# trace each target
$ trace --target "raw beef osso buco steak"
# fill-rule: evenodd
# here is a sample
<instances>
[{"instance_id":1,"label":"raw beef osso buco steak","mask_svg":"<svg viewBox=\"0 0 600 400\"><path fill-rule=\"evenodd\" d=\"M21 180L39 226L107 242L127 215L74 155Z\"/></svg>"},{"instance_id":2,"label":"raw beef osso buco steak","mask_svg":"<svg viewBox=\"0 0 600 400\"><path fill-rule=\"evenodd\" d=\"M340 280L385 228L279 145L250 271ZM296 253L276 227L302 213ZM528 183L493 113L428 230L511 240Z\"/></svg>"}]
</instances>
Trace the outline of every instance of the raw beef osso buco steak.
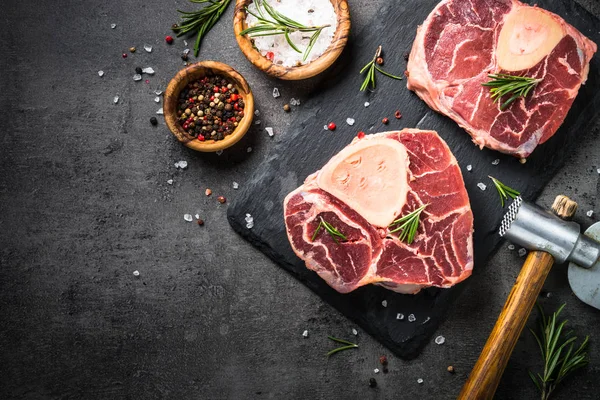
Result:
<instances>
[{"instance_id":1,"label":"raw beef osso buco steak","mask_svg":"<svg viewBox=\"0 0 600 400\"><path fill-rule=\"evenodd\" d=\"M307 177L304 184L288 195L284 202L285 223L289 240L294 251L306 264L338 292L346 293L366 284L377 284L400 293L416 293L422 288L432 286L449 287L469 277L473 267L473 216L461 172L455 158L446 144L434 131L406 129L401 131L387 132L356 138L317 172ZM418 226L412 240L402 236L403 230L393 231L403 224L395 222L425 205L418 218Z\"/></svg>"},{"instance_id":2,"label":"raw beef osso buco steak","mask_svg":"<svg viewBox=\"0 0 600 400\"><path fill-rule=\"evenodd\" d=\"M438 4L418 30L407 67L408 88L414 91L433 109L453 119L471 135L475 144L526 159L537 146L553 136L564 120L581 86L587 79L590 61L597 48L595 44L558 16L540 8L526 5L515 0L444 0ZM489 74L504 74L534 78L540 81L525 98L521 97L502 110L502 101L494 102L490 96L490 88L481 85L490 80ZM505 102L510 95L500 98Z\"/></svg>"}]
</instances>

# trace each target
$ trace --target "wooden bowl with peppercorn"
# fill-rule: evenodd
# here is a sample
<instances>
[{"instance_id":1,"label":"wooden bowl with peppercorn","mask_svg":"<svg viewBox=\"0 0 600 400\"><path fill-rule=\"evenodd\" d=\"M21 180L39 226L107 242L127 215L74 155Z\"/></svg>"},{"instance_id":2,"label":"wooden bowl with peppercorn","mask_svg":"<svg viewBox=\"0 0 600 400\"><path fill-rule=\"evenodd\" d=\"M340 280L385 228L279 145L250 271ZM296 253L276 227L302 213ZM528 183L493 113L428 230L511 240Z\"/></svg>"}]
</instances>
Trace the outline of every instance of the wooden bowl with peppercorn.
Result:
<instances>
[{"instance_id":1,"label":"wooden bowl with peppercorn","mask_svg":"<svg viewBox=\"0 0 600 400\"><path fill-rule=\"evenodd\" d=\"M351 24L348 4L346 0L334 0L314 2L309 6L303 6L301 1L289 0L282 1L272 0L236 0L234 20L234 32L240 48L249 61L265 73L283 80L298 80L310 78L322 72L332 65L340 55L348 40Z\"/></svg>"},{"instance_id":2,"label":"wooden bowl with peppercorn","mask_svg":"<svg viewBox=\"0 0 600 400\"><path fill-rule=\"evenodd\" d=\"M190 65L179 71L169 83L165 91L164 100L164 115L167 126L177 139L186 146L199 152L214 152L228 148L238 142L246 133L251 125L254 113L254 98L248 83L236 70L225 64L213 61L204 61Z\"/></svg>"}]
</instances>

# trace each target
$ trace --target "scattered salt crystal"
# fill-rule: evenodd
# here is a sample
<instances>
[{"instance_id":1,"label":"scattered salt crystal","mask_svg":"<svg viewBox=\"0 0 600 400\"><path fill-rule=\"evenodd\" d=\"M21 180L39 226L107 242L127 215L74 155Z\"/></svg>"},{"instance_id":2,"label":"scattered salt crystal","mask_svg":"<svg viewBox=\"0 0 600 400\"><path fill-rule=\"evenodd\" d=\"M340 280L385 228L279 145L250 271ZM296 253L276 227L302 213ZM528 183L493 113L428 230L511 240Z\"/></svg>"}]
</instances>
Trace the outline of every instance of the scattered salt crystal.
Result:
<instances>
[{"instance_id":1,"label":"scattered salt crystal","mask_svg":"<svg viewBox=\"0 0 600 400\"><path fill-rule=\"evenodd\" d=\"M160 102L160 97L156 96L154 99L155 102L158 103Z\"/></svg>"},{"instance_id":2,"label":"scattered salt crystal","mask_svg":"<svg viewBox=\"0 0 600 400\"><path fill-rule=\"evenodd\" d=\"M383 300L381 303L383 307L387 307L387 300Z\"/></svg>"},{"instance_id":3,"label":"scattered salt crystal","mask_svg":"<svg viewBox=\"0 0 600 400\"><path fill-rule=\"evenodd\" d=\"M147 68L143 68L142 71L144 74L153 75L155 74L155 72L152 67L145 67Z\"/></svg>"},{"instance_id":4,"label":"scattered salt crystal","mask_svg":"<svg viewBox=\"0 0 600 400\"><path fill-rule=\"evenodd\" d=\"M200 215L199 214L195 214L196 221L197 220L201 219L200 218Z\"/></svg>"},{"instance_id":5,"label":"scattered salt crystal","mask_svg":"<svg viewBox=\"0 0 600 400\"><path fill-rule=\"evenodd\" d=\"M274 98L276 98L280 97L280 93L278 88L276 86L273 90L272 94Z\"/></svg>"},{"instance_id":6,"label":"scattered salt crystal","mask_svg":"<svg viewBox=\"0 0 600 400\"><path fill-rule=\"evenodd\" d=\"M524 257L527 253L527 250L524 248L522 248L518 250L518 254L520 257Z\"/></svg>"},{"instance_id":7,"label":"scattered salt crystal","mask_svg":"<svg viewBox=\"0 0 600 400\"><path fill-rule=\"evenodd\" d=\"M144 50L149 53L153 52L152 51L152 46L150 45L145 44L144 46Z\"/></svg>"},{"instance_id":8,"label":"scattered salt crystal","mask_svg":"<svg viewBox=\"0 0 600 400\"><path fill-rule=\"evenodd\" d=\"M370 103L369 102L365 102L364 105L364 107L369 107L370 105Z\"/></svg>"},{"instance_id":9,"label":"scattered salt crystal","mask_svg":"<svg viewBox=\"0 0 600 400\"><path fill-rule=\"evenodd\" d=\"M137 277L138 276L140 276L140 272L138 270L134 270L136 271L133 271L133 275Z\"/></svg>"},{"instance_id":10,"label":"scattered salt crystal","mask_svg":"<svg viewBox=\"0 0 600 400\"><path fill-rule=\"evenodd\" d=\"M256 109L258 110L255 110L254 114L256 115L254 116L258 116L256 117L260 116L260 110Z\"/></svg>"},{"instance_id":11,"label":"scattered salt crystal","mask_svg":"<svg viewBox=\"0 0 600 400\"><path fill-rule=\"evenodd\" d=\"M252 151L252 147L248 147L247 149L247 153L251 153Z\"/></svg>"},{"instance_id":12,"label":"scattered salt crystal","mask_svg":"<svg viewBox=\"0 0 600 400\"><path fill-rule=\"evenodd\" d=\"M552 297L552 293L551 292L547 292L549 293L546 293L546 297L548 298Z\"/></svg>"},{"instance_id":13,"label":"scattered salt crystal","mask_svg":"<svg viewBox=\"0 0 600 400\"><path fill-rule=\"evenodd\" d=\"M259 125L263 122L260 120L256 120L255 123L255 125Z\"/></svg>"},{"instance_id":14,"label":"scattered salt crystal","mask_svg":"<svg viewBox=\"0 0 600 400\"><path fill-rule=\"evenodd\" d=\"M424 324L430 321L431 318L429 317L425 317L427 318L423 321L423 325Z\"/></svg>"},{"instance_id":15,"label":"scattered salt crystal","mask_svg":"<svg viewBox=\"0 0 600 400\"><path fill-rule=\"evenodd\" d=\"M470 172L471 172L473 168L472 165L471 166L470 164L466 166L466 170Z\"/></svg>"},{"instance_id":16,"label":"scattered salt crystal","mask_svg":"<svg viewBox=\"0 0 600 400\"><path fill-rule=\"evenodd\" d=\"M492 165L497 165L501 162L500 161L499 159L495 159L492 163Z\"/></svg>"},{"instance_id":17,"label":"scattered salt crystal","mask_svg":"<svg viewBox=\"0 0 600 400\"><path fill-rule=\"evenodd\" d=\"M99 71L98 72L99 77L102 77L104 75L104 71L101 70Z\"/></svg>"},{"instance_id":18,"label":"scattered salt crystal","mask_svg":"<svg viewBox=\"0 0 600 400\"><path fill-rule=\"evenodd\" d=\"M239 187L239 183L235 182L233 182L232 185L233 189L237 190Z\"/></svg>"},{"instance_id":19,"label":"scattered salt crystal","mask_svg":"<svg viewBox=\"0 0 600 400\"><path fill-rule=\"evenodd\" d=\"M508 245L508 250L512 251L515 250L515 245L511 244Z\"/></svg>"},{"instance_id":20,"label":"scattered salt crystal","mask_svg":"<svg viewBox=\"0 0 600 400\"><path fill-rule=\"evenodd\" d=\"M328 126L326 125L324 125L324 130L328 130Z\"/></svg>"},{"instance_id":21,"label":"scattered salt crystal","mask_svg":"<svg viewBox=\"0 0 600 400\"><path fill-rule=\"evenodd\" d=\"M167 180L167 183L170 185L172 185L174 181L172 180L174 179L171 179Z\"/></svg>"},{"instance_id":22,"label":"scattered salt crystal","mask_svg":"<svg viewBox=\"0 0 600 400\"><path fill-rule=\"evenodd\" d=\"M185 40L183 40L184 47L185 46L189 45L187 44L189 43Z\"/></svg>"},{"instance_id":23,"label":"scattered salt crystal","mask_svg":"<svg viewBox=\"0 0 600 400\"><path fill-rule=\"evenodd\" d=\"M139 74L134 74L133 76L133 80L135 81L139 81L142 80L142 76Z\"/></svg>"},{"instance_id":24,"label":"scattered salt crystal","mask_svg":"<svg viewBox=\"0 0 600 400\"><path fill-rule=\"evenodd\" d=\"M183 54L186 55L188 55L190 53L190 49L188 48L187 48L183 50Z\"/></svg>"},{"instance_id":25,"label":"scattered salt crystal","mask_svg":"<svg viewBox=\"0 0 600 400\"><path fill-rule=\"evenodd\" d=\"M351 118L348 118L347 117L346 122L348 125L353 126L355 123L355 119Z\"/></svg>"},{"instance_id":26,"label":"scattered salt crystal","mask_svg":"<svg viewBox=\"0 0 600 400\"><path fill-rule=\"evenodd\" d=\"M417 380L418 385L419 384L423 384L423 380L424 379L420 378L418 379Z\"/></svg>"},{"instance_id":27,"label":"scattered salt crystal","mask_svg":"<svg viewBox=\"0 0 600 400\"><path fill-rule=\"evenodd\" d=\"M435 338L435 342L436 344L441 345L445 343L445 339L443 335L442 337L441 335Z\"/></svg>"},{"instance_id":28,"label":"scattered salt crystal","mask_svg":"<svg viewBox=\"0 0 600 400\"><path fill-rule=\"evenodd\" d=\"M117 25L116 23L113 23L110 25L111 29L115 29Z\"/></svg>"},{"instance_id":29,"label":"scattered salt crystal","mask_svg":"<svg viewBox=\"0 0 600 400\"><path fill-rule=\"evenodd\" d=\"M485 191L487 187L484 183L481 182L477 184L478 188L482 190L483 191Z\"/></svg>"},{"instance_id":30,"label":"scattered salt crystal","mask_svg":"<svg viewBox=\"0 0 600 400\"><path fill-rule=\"evenodd\" d=\"M309 334L308 331L309 330L304 330L304 332L302 334L303 337L306 338L307 338Z\"/></svg>"},{"instance_id":31,"label":"scattered salt crystal","mask_svg":"<svg viewBox=\"0 0 600 400\"><path fill-rule=\"evenodd\" d=\"M414 314L409 314L408 319L409 322L415 322L416 320L416 318Z\"/></svg>"},{"instance_id":32,"label":"scattered salt crystal","mask_svg":"<svg viewBox=\"0 0 600 400\"><path fill-rule=\"evenodd\" d=\"M588 217L592 217L594 213L594 212L593 210L589 210L586 214Z\"/></svg>"},{"instance_id":33,"label":"scattered salt crystal","mask_svg":"<svg viewBox=\"0 0 600 400\"><path fill-rule=\"evenodd\" d=\"M400 313L397 313L396 319L399 320L403 320L405 318L404 314Z\"/></svg>"},{"instance_id":34,"label":"scattered salt crystal","mask_svg":"<svg viewBox=\"0 0 600 400\"><path fill-rule=\"evenodd\" d=\"M119 101L119 97L117 94L115 97L114 95L113 102L115 104L117 104Z\"/></svg>"},{"instance_id":35,"label":"scattered salt crystal","mask_svg":"<svg viewBox=\"0 0 600 400\"><path fill-rule=\"evenodd\" d=\"M162 107L155 113L160 115L164 114L164 111Z\"/></svg>"},{"instance_id":36,"label":"scattered salt crystal","mask_svg":"<svg viewBox=\"0 0 600 400\"><path fill-rule=\"evenodd\" d=\"M270 137L274 136L274 132L272 127L266 127L265 130L267 132Z\"/></svg>"},{"instance_id":37,"label":"scattered salt crystal","mask_svg":"<svg viewBox=\"0 0 600 400\"><path fill-rule=\"evenodd\" d=\"M185 214L184 216L184 220L188 222L192 222L193 220L193 216L190 214Z\"/></svg>"},{"instance_id":38,"label":"scattered salt crystal","mask_svg":"<svg viewBox=\"0 0 600 400\"><path fill-rule=\"evenodd\" d=\"M356 336L358 335L358 331L354 328L352 330L352 334Z\"/></svg>"},{"instance_id":39,"label":"scattered salt crystal","mask_svg":"<svg viewBox=\"0 0 600 400\"><path fill-rule=\"evenodd\" d=\"M378 374L379 373L379 369L377 368L375 368L374 371L375 374Z\"/></svg>"},{"instance_id":40,"label":"scattered salt crystal","mask_svg":"<svg viewBox=\"0 0 600 400\"><path fill-rule=\"evenodd\" d=\"M249 229L250 229L254 226L254 222L253 218L250 213L249 215L247 212L245 219L246 223L246 227Z\"/></svg>"},{"instance_id":41,"label":"scattered salt crystal","mask_svg":"<svg viewBox=\"0 0 600 400\"><path fill-rule=\"evenodd\" d=\"M218 150L217 152L216 150L216 155L219 156L223 154L223 150Z\"/></svg>"},{"instance_id":42,"label":"scattered salt crystal","mask_svg":"<svg viewBox=\"0 0 600 400\"><path fill-rule=\"evenodd\" d=\"M162 95L163 91L159 90L155 90L154 92L156 96L158 96Z\"/></svg>"},{"instance_id":43,"label":"scattered salt crystal","mask_svg":"<svg viewBox=\"0 0 600 400\"><path fill-rule=\"evenodd\" d=\"M174 164L175 167L178 168L182 169L186 169L188 165L187 161L183 160L181 161L179 161Z\"/></svg>"},{"instance_id":44,"label":"scattered salt crystal","mask_svg":"<svg viewBox=\"0 0 600 400\"><path fill-rule=\"evenodd\" d=\"M598 174L600 174L600 168L598 168L597 171Z\"/></svg>"}]
</instances>

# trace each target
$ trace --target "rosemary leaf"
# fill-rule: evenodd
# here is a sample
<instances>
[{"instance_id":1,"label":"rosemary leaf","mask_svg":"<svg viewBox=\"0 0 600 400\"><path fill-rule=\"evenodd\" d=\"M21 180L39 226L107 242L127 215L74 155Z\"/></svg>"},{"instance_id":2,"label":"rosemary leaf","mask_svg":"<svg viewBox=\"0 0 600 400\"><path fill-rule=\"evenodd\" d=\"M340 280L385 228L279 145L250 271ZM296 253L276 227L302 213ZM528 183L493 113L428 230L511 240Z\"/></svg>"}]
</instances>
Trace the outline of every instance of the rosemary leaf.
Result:
<instances>
[{"instance_id":1,"label":"rosemary leaf","mask_svg":"<svg viewBox=\"0 0 600 400\"><path fill-rule=\"evenodd\" d=\"M504 209L505 204L505 200L509 197L514 199L520 195L520 192L516 190L509 187L501 182L497 179L491 176L488 176L494 184L498 192L500 197L501 205Z\"/></svg>"},{"instance_id":2,"label":"rosemary leaf","mask_svg":"<svg viewBox=\"0 0 600 400\"><path fill-rule=\"evenodd\" d=\"M361 76L366 70L367 74L360 88L360 91L365 91L370 87L374 90L376 87L376 76L375 72L377 71L386 76L398 80L402 80L402 77L390 74L386 72L380 68L376 65L377 59L381 54L382 50L382 46L378 46L373 59L362 68L359 73Z\"/></svg>"},{"instance_id":3,"label":"rosemary leaf","mask_svg":"<svg viewBox=\"0 0 600 400\"><path fill-rule=\"evenodd\" d=\"M500 109L503 111L513 102L520 97L526 97L530 92L542 80L523 76L517 76L506 74L489 74L490 81L483 83L482 85L490 88L491 98L496 102L500 102L501 98L508 95L512 95L507 100L501 103Z\"/></svg>"},{"instance_id":4,"label":"rosemary leaf","mask_svg":"<svg viewBox=\"0 0 600 400\"><path fill-rule=\"evenodd\" d=\"M398 219L391 223L389 227L390 233L401 232L398 237L400 241L406 241L409 245L413 242L417 232L422 211L429 205L425 204L408 214Z\"/></svg>"},{"instance_id":5,"label":"rosemary leaf","mask_svg":"<svg viewBox=\"0 0 600 400\"><path fill-rule=\"evenodd\" d=\"M345 344L345 346L342 346L329 351L327 354L328 357L338 352L354 348L360 347L356 344L346 340L337 338L330 336L328 336L329 339L342 344Z\"/></svg>"},{"instance_id":6,"label":"rosemary leaf","mask_svg":"<svg viewBox=\"0 0 600 400\"><path fill-rule=\"evenodd\" d=\"M565 306L565 303L555 312L549 317L545 317L543 309L538 305L541 315L539 327L539 333L531 331L539 346L544 363L542 374L528 371L530 377L536 386L540 390L542 399L547 400L552 392L556 389L557 385L561 382L574 371L583 367L588 364L587 347L589 339L587 335L580 346L574 352L574 343L578 337L571 336L572 332L563 333L568 320L558 321L559 315Z\"/></svg>"},{"instance_id":7,"label":"rosemary leaf","mask_svg":"<svg viewBox=\"0 0 600 400\"><path fill-rule=\"evenodd\" d=\"M250 37L267 36L284 35L287 42L293 50L299 53L303 53L291 39L290 34L294 32L312 32L309 42L303 54L303 62L307 59L323 29L331 25L315 26L306 26L284 15L276 10L265 0L255 0L256 13L252 12L246 6L246 12L258 19L256 25L247 28L240 32L240 36L249 35Z\"/></svg>"},{"instance_id":8,"label":"rosemary leaf","mask_svg":"<svg viewBox=\"0 0 600 400\"><path fill-rule=\"evenodd\" d=\"M321 228L324 228L325 230L338 245L339 243L338 238L346 242L347 237L343 234L336 228L332 224L327 222L320 216L320 222L312 236L311 241L314 241Z\"/></svg>"}]
</instances>

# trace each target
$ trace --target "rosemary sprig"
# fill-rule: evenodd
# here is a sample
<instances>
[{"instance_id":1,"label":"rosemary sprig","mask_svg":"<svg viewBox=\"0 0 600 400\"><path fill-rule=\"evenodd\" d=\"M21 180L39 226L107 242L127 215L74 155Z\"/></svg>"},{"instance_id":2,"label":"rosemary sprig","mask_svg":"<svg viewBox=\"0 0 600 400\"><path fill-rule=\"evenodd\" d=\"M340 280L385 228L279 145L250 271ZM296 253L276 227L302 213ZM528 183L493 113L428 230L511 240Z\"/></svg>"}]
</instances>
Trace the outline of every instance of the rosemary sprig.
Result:
<instances>
[{"instance_id":1,"label":"rosemary sprig","mask_svg":"<svg viewBox=\"0 0 600 400\"><path fill-rule=\"evenodd\" d=\"M422 212L429 204L425 204L408 214L396 220L389 225L390 233L401 231L400 235L398 237L400 241L405 241L409 244L412 244L419 226L420 216Z\"/></svg>"},{"instance_id":2,"label":"rosemary sprig","mask_svg":"<svg viewBox=\"0 0 600 400\"><path fill-rule=\"evenodd\" d=\"M358 348L359 347L357 344L341 339L330 336L328 336L328 338L334 341L346 345L334 349L328 352L326 356L330 356L338 352L354 348Z\"/></svg>"},{"instance_id":3,"label":"rosemary sprig","mask_svg":"<svg viewBox=\"0 0 600 400\"><path fill-rule=\"evenodd\" d=\"M197 31L197 36L194 49L194 56L198 56L202 39L211 29L220 18L231 1L232 0L188 0L192 3L210 3L207 6L197 11L188 12L186 11L176 10L181 14L182 22L178 25L173 25L172 29L178 37L193 32Z\"/></svg>"},{"instance_id":4,"label":"rosemary sprig","mask_svg":"<svg viewBox=\"0 0 600 400\"><path fill-rule=\"evenodd\" d=\"M481 85L490 87L491 97L495 102L499 102L503 96L512 95L505 102L501 103L500 109L504 110L519 97L525 97L529 94L531 90L537 86L541 79L532 78L523 76L516 76L505 74L489 74L488 76L491 80Z\"/></svg>"},{"instance_id":5,"label":"rosemary sprig","mask_svg":"<svg viewBox=\"0 0 600 400\"><path fill-rule=\"evenodd\" d=\"M322 226L329 234L336 243L339 245L338 238L346 242L347 237L343 234L331 224L327 222L320 216L320 222L312 236L311 241L314 241Z\"/></svg>"},{"instance_id":6,"label":"rosemary sprig","mask_svg":"<svg viewBox=\"0 0 600 400\"><path fill-rule=\"evenodd\" d=\"M372 89L376 89L376 83L375 72L377 71L388 77L398 80L402 80L402 77L396 76L388 73L383 70L377 66L377 60L381 55L382 50L382 46L378 46L378 47L372 60L361 69L360 74L362 75L366 70L366 75L364 80L361 86L360 91L364 91L371 87Z\"/></svg>"},{"instance_id":7,"label":"rosemary sprig","mask_svg":"<svg viewBox=\"0 0 600 400\"><path fill-rule=\"evenodd\" d=\"M247 28L240 33L240 35L248 35L251 37L265 36L284 35L286 40L292 49L299 53L303 53L294 43L291 39L290 34L295 31L311 33L309 43L304 52L303 61L306 61L316 42L323 29L331 25L315 26L306 26L284 15L277 11L265 0L254 0L256 7L256 13L252 12L246 7L247 13L256 17L258 21L256 25Z\"/></svg>"},{"instance_id":8,"label":"rosemary sprig","mask_svg":"<svg viewBox=\"0 0 600 400\"><path fill-rule=\"evenodd\" d=\"M505 205L505 201L509 197L514 199L520 195L520 192L516 190L509 187L501 182L497 179L491 176L488 176L494 184L499 194L501 202L501 206L504 207Z\"/></svg>"},{"instance_id":9,"label":"rosemary sprig","mask_svg":"<svg viewBox=\"0 0 600 400\"><path fill-rule=\"evenodd\" d=\"M540 348L544 362L544 369L543 374L528 371L531 378L540 391L542 400L547 400L560 382L577 369L581 368L588 364L588 356L586 350L589 338L587 335L580 346L574 351L574 347L577 337L571 335L571 330L563 335L563 330L568 320L558 321L558 317L566 304L564 304L555 312L550 316L544 315L544 310L537 304L541 314L540 331L539 335L531 330Z\"/></svg>"}]
</instances>

